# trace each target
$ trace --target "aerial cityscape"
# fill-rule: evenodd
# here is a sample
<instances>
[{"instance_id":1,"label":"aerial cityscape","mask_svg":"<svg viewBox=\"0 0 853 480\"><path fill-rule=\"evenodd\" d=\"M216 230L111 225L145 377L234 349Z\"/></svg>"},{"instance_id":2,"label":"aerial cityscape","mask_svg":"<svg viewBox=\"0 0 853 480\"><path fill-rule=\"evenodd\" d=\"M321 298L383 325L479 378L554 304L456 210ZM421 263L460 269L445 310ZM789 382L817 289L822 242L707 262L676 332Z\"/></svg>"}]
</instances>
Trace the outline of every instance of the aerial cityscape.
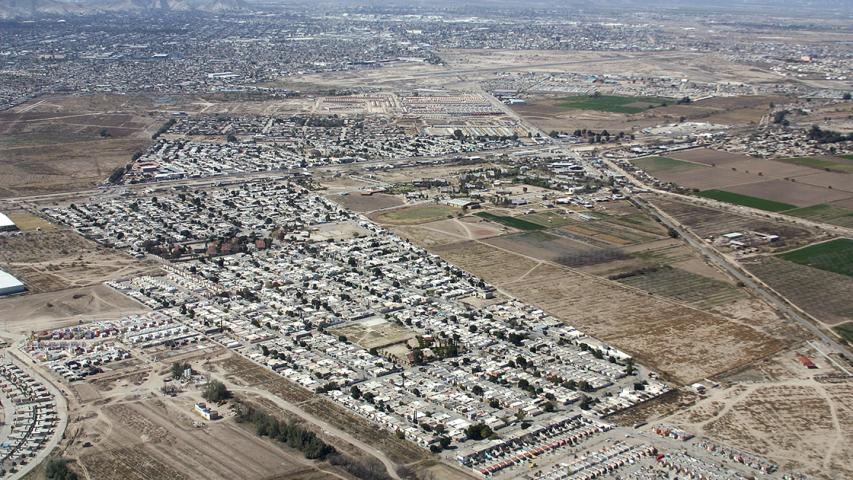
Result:
<instances>
[{"instance_id":1,"label":"aerial cityscape","mask_svg":"<svg viewBox=\"0 0 853 480\"><path fill-rule=\"evenodd\" d=\"M257 0L0 0L0 478L36 480L158 480L162 479L351 480L832 480L853 478L853 4L848 0L714 0L701 4L679 0L593 4L575 1Z\"/></svg>"}]
</instances>

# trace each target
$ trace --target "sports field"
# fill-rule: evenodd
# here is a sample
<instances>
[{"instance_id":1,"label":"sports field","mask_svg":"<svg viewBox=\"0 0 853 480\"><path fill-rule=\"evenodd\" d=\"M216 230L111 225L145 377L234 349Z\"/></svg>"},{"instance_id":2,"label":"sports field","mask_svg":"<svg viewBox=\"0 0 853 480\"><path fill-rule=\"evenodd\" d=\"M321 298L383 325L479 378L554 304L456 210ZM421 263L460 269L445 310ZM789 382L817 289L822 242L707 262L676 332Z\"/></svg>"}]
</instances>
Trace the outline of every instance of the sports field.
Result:
<instances>
[{"instance_id":1,"label":"sports field","mask_svg":"<svg viewBox=\"0 0 853 480\"><path fill-rule=\"evenodd\" d=\"M545 228L541 225L518 218L514 217L496 215L486 212L479 212L475 214L482 218L520 230L527 231L539 230Z\"/></svg>"},{"instance_id":2,"label":"sports field","mask_svg":"<svg viewBox=\"0 0 853 480\"><path fill-rule=\"evenodd\" d=\"M559 100L558 106L565 108L631 114L639 113L655 106L674 103L672 99L653 97L631 97L604 95L596 96L574 96L564 97Z\"/></svg>"},{"instance_id":3,"label":"sports field","mask_svg":"<svg viewBox=\"0 0 853 480\"><path fill-rule=\"evenodd\" d=\"M786 260L820 269L853 277L853 240L845 238L840 238L834 240L791 251L780 255L780 257Z\"/></svg>"},{"instance_id":4,"label":"sports field","mask_svg":"<svg viewBox=\"0 0 853 480\"><path fill-rule=\"evenodd\" d=\"M725 202L759 209L774 212L780 212L797 208L796 206L780 202L720 190L707 190L699 193L699 196Z\"/></svg>"}]
</instances>

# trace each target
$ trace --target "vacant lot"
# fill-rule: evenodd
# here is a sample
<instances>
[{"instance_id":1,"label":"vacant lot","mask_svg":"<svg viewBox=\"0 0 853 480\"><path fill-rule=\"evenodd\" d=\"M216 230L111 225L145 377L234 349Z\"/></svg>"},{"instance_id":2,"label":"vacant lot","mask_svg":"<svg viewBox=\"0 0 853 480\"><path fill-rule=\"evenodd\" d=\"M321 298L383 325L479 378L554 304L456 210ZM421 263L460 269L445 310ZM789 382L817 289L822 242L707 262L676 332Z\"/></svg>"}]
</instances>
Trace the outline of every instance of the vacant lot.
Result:
<instances>
[{"instance_id":1,"label":"vacant lot","mask_svg":"<svg viewBox=\"0 0 853 480\"><path fill-rule=\"evenodd\" d=\"M662 267L649 271L641 271L636 274L617 279L621 283L626 284L654 294L691 304L701 308L711 307L730 303L746 297L746 294L731 284L676 268Z\"/></svg>"},{"instance_id":2,"label":"vacant lot","mask_svg":"<svg viewBox=\"0 0 853 480\"><path fill-rule=\"evenodd\" d=\"M218 479L313 478L321 478L321 469L330 470L335 468L320 463L305 460L300 452L286 448L282 444L259 437L252 430L227 419L210 422L201 421L192 414L192 401L185 398L177 399L147 400L111 405L103 409L84 431L94 444L80 456L79 462L92 478L124 480L175 479L207 478Z\"/></svg>"},{"instance_id":3,"label":"vacant lot","mask_svg":"<svg viewBox=\"0 0 853 480\"><path fill-rule=\"evenodd\" d=\"M450 206L431 204L412 205L391 210L387 210L372 217L376 221L381 224L400 225L417 224L430 222L446 218L452 217L461 210Z\"/></svg>"},{"instance_id":4,"label":"vacant lot","mask_svg":"<svg viewBox=\"0 0 853 480\"><path fill-rule=\"evenodd\" d=\"M853 278L843 275L772 257L763 257L743 263L748 270L803 310L824 322L831 325L853 320L853 304L850 300L853 296Z\"/></svg>"},{"instance_id":5,"label":"vacant lot","mask_svg":"<svg viewBox=\"0 0 853 480\"><path fill-rule=\"evenodd\" d=\"M65 326L95 319L114 320L125 314L148 312L149 309L130 298L102 284L92 286L45 293L36 293L10 298L0 299L0 309L4 323L4 329L8 331L27 333Z\"/></svg>"},{"instance_id":6,"label":"vacant lot","mask_svg":"<svg viewBox=\"0 0 853 480\"><path fill-rule=\"evenodd\" d=\"M391 432L387 431L331 401L321 397L269 370L241 357L231 356L223 361L217 362L215 366L225 371L228 380L240 386L261 388L284 400L296 404L305 411L318 418L333 425L365 442L369 442L388 455L393 461L406 464L422 460L425 456L423 450L404 440L400 440Z\"/></svg>"},{"instance_id":7,"label":"vacant lot","mask_svg":"<svg viewBox=\"0 0 853 480\"><path fill-rule=\"evenodd\" d=\"M16 224L21 231L26 232L41 230L47 230L56 229L55 225L40 217L24 210L13 211L7 212L8 217Z\"/></svg>"},{"instance_id":8,"label":"vacant lot","mask_svg":"<svg viewBox=\"0 0 853 480\"><path fill-rule=\"evenodd\" d=\"M70 231L46 228L41 231L30 231L19 235L0 237L0 268L8 271L20 279L32 293L46 292L87 285L157 270L153 263L139 261L116 251L104 248Z\"/></svg>"},{"instance_id":9,"label":"vacant lot","mask_svg":"<svg viewBox=\"0 0 853 480\"><path fill-rule=\"evenodd\" d=\"M795 205L788 204L742 194L719 190L707 190L698 194L703 197L725 202L773 212L778 212L796 208Z\"/></svg>"},{"instance_id":10,"label":"vacant lot","mask_svg":"<svg viewBox=\"0 0 853 480\"><path fill-rule=\"evenodd\" d=\"M522 256L506 253L482 242L468 241L433 248L432 252L437 254L462 268L483 278L492 283L499 284L517 279L521 277L540 264L536 261Z\"/></svg>"},{"instance_id":11,"label":"vacant lot","mask_svg":"<svg viewBox=\"0 0 853 480\"><path fill-rule=\"evenodd\" d=\"M703 167L703 165L673 159L666 157L655 156L653 157L648 157L631 160L631 163L650 174L655 175L663 172L672 173L688 171Z\"/></svg>"},{"instance_id":12,"label":"vacant lot","mask_svg":"<svg viewBox=\"0 0 853 480\"><path fill-rule=\"evenodd\" d=\"M129 96L94 96L87 102L75 97L58 96L33 101L24 107L0 113L0 155L4 159L0 166L0 196L14 196L75 190L90 187L106 179L115 168L127 164L134 152L146 148L151 141L150 136L161 125L165 118L162 114L148 114Z\"/></svg>"},{"instance_id":13,"label":"vacant lot","mask_svg":"<svg viewBox=\"0 0 853 480\"><path fill-rule=\"evenodd\" d=\"M327 330L333 335L339 336L342 335L349 341L359 345L368 350L375 348L379 349L404 342L415 337L415 333L413 331L382 319L376 319L372 318L360 321L352 322L334 327Z\"/></svg>"},{"instance_id":14,"label":"vacant lot","mask_svg":"<svg viewBox=\"0 0 853 480\"><path fill-rule=\"evenodd\" d=\"M561 107L570 109L589 110L618 113L631 114L639 113L656 106L662 106L673 102L673 99L654 97L634 97L603 95L594 95L592 96L572 96L560 98L557 104Z\"/></svg>"},{"instance_id":15,"label":"vacant lot","mask_svg":"<svg viewBox=\"0 0 853 480\"><path fill-rule=\"evenodd\" d=\"M596 250L588 245L563 237L540 231L534 231L491 238L485 241L486 243L530 257L542 260L557 261L562 257L568 257L573 258L578 255Z\"/></svg>"},{"instance_id":16,"label":"vacant lot","mask_svg":"<svg viewBox=\"0 0 853 480\"><path fill-rule=\"evenodd\" d=\"M686 412L677 414L673 423L683 426L689 431L707 436L748 452L760 455L778 464L782 471L795 471L821 478L849 478L853 473L853 407L853 383L822 383L809 379L794 379L732 387L721 392L713 392L711 396ZM785 360L794 362L792 355Z\"/></svg>"},{"instance_id":17,"label":"vacant lot","mask_svg":"<svg viewBox=\"0 0 853 480\"><path fill-rule=\"evenodd\" d=\"M467 240L475 240L498 236L507 232L508 228L488 221L476 216L463 217L443 220L415 225L395 225L390 227L394 232L415 244L425 248Z\"/></svg>"},{"instance_id":18,"label":"vacant lot","mask_svg":"<svg viewBox=\"0 0 853 480\"><path fill-rule=\"evenodd\" d=\"M345 195L332 195L327 198L343 206L344 208L358 212L370 212L375 210L389 208L399 206L403 204L403 200L399 197L393 195L381 194L363 195L359 193L352 193Z\"/></svg>"},{"instance_id":19,"label":"vacant lot","mask_svg":"<svg viewBox=\"0 0 853 480\"><path fill-rule=\"evenodd\" d=\"M538 265L526 258L480 244L462 243L434 249L443 258L481 277L517 298L542 308L560 319L637 356L638 360L661 372L673 381L688 383L738 367L775 352L784 346L784 342L739 323L647 295L612 282L547 264Z\"/></svg>"},{"instance_id":20,"label":"vacant lot","mask_svg":"<svg viewBox=\"0 0 853 480\"><path fill-rule=\"evenodd\" d=\"M785 253L780 255L781 258L793 262L831 272L853 277L853 240L844 238L840 238L826 242L809 246Z\"/></svg>"}]
</instances>

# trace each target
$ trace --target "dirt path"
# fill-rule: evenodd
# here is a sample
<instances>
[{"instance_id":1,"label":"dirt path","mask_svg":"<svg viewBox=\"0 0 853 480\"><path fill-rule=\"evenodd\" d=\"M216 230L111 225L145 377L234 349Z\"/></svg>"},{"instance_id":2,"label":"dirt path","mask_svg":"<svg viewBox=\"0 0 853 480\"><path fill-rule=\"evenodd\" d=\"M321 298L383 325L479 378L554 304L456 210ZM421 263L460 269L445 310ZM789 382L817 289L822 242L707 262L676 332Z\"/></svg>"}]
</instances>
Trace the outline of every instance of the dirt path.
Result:
<instances>
[{"instance_id":1,"label":"dirt path","mask_svg":"<svg viewBox=\"0 0 853 480\"><path fill-rule=\"evenodd\" d=\"M295 415L308 422L322 429L323 433L343 440L348 442L381 461L385 467L388 474L393 480L401 480L396 471L397 465L386 456L383 452L348 433L318 418L303 410L298 406L279 397L266 390L260 389L253 387L239 387L235 386L230 389L235 392L240 392L249 393L260 397L270 401L280 408Z\"/></svg>"},{"instance_id":2,"label":"dirt path","mask_svg":"<svg viewBox=\"0 0 853 480\"><path fill-rule=\"evenodd\" d=\"M815 383L815 389L826 401L829 407L833 427L835 435L835 441L831 442L823 458L822 466L825 471L831 471L832 462L832 458L839 445L845 444L845 435L838 417L838 412L836 404L822 385Z\"/></svg>"}]
</instances>

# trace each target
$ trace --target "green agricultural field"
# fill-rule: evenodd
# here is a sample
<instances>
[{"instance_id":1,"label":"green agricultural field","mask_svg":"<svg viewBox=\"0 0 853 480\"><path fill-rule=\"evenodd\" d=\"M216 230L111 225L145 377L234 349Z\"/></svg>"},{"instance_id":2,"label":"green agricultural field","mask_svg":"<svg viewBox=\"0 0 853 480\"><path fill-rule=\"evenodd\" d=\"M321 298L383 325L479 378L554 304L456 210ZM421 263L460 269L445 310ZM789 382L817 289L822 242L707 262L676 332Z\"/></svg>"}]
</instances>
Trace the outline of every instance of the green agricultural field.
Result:
<instances>
[{"instance_id":1,"label":"green agricultural field","mask_svg":"<svg viewBox=\"0 0 853 480\"><path fill-rule=\"evenodd\" d=\"M560 98L557 105L564 108L586 110L591 110L607 112L631 114L639 113L655 106L674 103L673 99L653 97L630 97L620 96L601 95L597 96L572 96Z\"/></svg>"},{"instance_id":2,"label":"green agricultural field","mask_svg":"<svg viewBox=\"0 0 853 480\"><path fill-rule=\"evenodd\" d=\"M785 214L816 221L847 227L853 227L853 210L834 206L827 204L819 204L787 211L786 210Z\"/></svg>"},{"instance_id":3,"label":"green agricultural field","mask_svg":"<svg viewBox=\"0 0 853 480\"><path fill-rule=\"evenodd\" d=\"M719 190L707 190L699 193L699 196L725 202L759 209L774 212L780 212L797 208L796 206L766 199Z\"/></svg>"},{"instance_id":4,"label":"green agricultural field","mask_svg":"<svg viewBox=\"0 0 853 480\"><path fill-rule=\"evenodd\" d=\"M460 210L453 207L442 205L431 205L427 204L395 209L383 212L376 219L381 223L404 224L413 224L424 223L448 218L452 216Z\"/></svg>"},{"instance_id":5,"label":"green agricultural field","mask_svg":"<svg viewBox=\"0 0 853 480\"><path fill-rule=\"evenodd\" d=\"M853 323L846 323L841 325L833 327L833 328L843 339L852 344L853 344Z\"/></svg>"},{"instance_id":6,"label":"green agricultural field","mask_svg":"<svg viewBox=\"0 0 853 480\"><path fill-rule=\"evenodd\" d=\"M564 215L553 211L543 211L525 215L524 215L517 218L540 225L546 228L557 227L568 224L572 221Z\"/></svg>"},{"instance_id":7,"label":"green agricultural field","mask_svg":"<svg viewBox=\"0 0 853 480\"><path fill-rule=\"evenodd\" d=\"M662 173L673 173L691 170L699 168L708 168L701 165L677 160L666 157L654 156L631 160L631 163L637 167L651 174Z\"/></svg>"},{"instance_id":8,"label":"green agricultural field","mask_svg":"<svg viewBox=\"0 0 853 480\"><path fill-rule=\"evenodd\" d=\"M496 215L486 212L479 212L475 214L482 218L514 228L524 231L530 231L539 230L545 228L541 225L524 220L520 218Z\"/></svg>"},{"instance_id":9,"label":"green agricultural field","mask_svg":"<svg viewBox=\"0 0 853 480\"><path fill-rule=\"evenodd\" d=\"M853 173L853 165L837 162L827 159L823 159L811 157L795 157L789 158L780 159L781 162L823 170L830 170ZM842 158L846 158L849 156L842 156Z\"/></svg>"},{"instance_id":10,"label":"green agricultural field","mask_svg":"<svg viewBox=\"0 0 853 480\"><path fill-rule=\"evenodd\" d=\"M840 238L826 242L809 246L778 255L786 260L824 270L853 277L853 240L845 238Z\"/></svg>"}]
</instances>

